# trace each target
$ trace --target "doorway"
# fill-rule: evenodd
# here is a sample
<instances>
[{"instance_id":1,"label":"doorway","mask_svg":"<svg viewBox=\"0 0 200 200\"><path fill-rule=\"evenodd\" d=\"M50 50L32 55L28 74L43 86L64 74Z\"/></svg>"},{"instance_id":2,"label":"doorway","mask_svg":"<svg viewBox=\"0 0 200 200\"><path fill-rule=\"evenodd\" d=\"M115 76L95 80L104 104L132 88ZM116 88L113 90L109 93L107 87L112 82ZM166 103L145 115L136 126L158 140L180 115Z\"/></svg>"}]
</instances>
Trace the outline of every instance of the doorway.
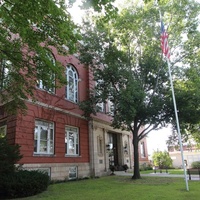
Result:
<instances>
[{"instance_id":1,"label":"doorway","mask_svg":"<svg viewBox=\"0 0 200 200\"><path fill-rule=\"evenodd\" d=\"M115 167L119 166L118 149L118 139L117 134L112 133L108 133L108 140L110 148L109 153L109 165L112 166L117 166Z\"/></svg>"}]
</instances>

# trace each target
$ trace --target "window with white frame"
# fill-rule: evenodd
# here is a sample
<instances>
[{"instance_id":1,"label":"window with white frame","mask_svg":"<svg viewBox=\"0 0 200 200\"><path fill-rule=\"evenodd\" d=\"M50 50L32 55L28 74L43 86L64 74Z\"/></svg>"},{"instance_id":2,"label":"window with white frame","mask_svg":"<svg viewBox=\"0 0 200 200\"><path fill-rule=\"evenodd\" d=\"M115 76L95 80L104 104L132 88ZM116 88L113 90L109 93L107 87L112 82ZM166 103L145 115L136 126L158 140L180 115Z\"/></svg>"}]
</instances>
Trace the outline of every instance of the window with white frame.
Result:
<instances>
[{"instance_id":1,"label":"window with white frame","mask_svg":"<svg viewBox=\"0 0 200 200\"><path fill-rule=\"evenodd\" d=\"M2 138L6 136L7 128L7 126L5 125L1 126L0 127L0 138Z\"/></svg>"},{"instance_id":2,"label":"window with white frame","mask_svg":"<svg viewBox=\"0 0 200 200\"><path fill-rule=\"evenodd\" d=\"M68 65L66 68L66 78L67 82L66 89L66 98L70 101L77 103L78 101L78 74L76 70L72 65Z\"/></svg>"},{"instance_id":3,"label":"window with white frame","mask_svg":"<svg viewBox=\"0 0 200 200\"><path fill-rule=\"evenodd\" d=\"M105 105L102 101L101 103L97 103L96 105L97 109L97 112L104 112L105 110Z\"/></svg>"},{"instance_id":4,"label":"window with white frame","mask_svg":"<svg viewBox=\"0 0 200 200\"><path fill-rule=\"evenodd\" d=\"M52 93L55 93L55 74L50 71L48 73L44 73L42 70L44 63L42 62L38 62L38 66L41 65L41 66L37 71L39 77L43 79L41 79L37 80L37 87L41 89L45 90ZM54 57L52 53L48 51L46 53L47 57L51 63L55 66L55 64L56 62ZM49 78L47 79L51 81L50 82L49 84L48 81L44 78L47 77Z\"/></svg>"},{"instance_id":5,"label":"window with white frame","mask_svg":"<svg viewBox=\"0 0 200 200\"><path fill-rule=\"evenodd\" d=\"M97 112L105 112L105 103L103 102L99 102L96 104ZM100 89L102 82L103 84L103 80L99 80L95 82L96 91L96 95L99 96L101 95L101 91L99 91L99 87Z\"/></svg>"},{"instance_id":6,"label":"window with white frame","mask_svg":"<svg viewBox=\"0 0 200 200\"><path fill-rule=\"evenodd\" d=\"M66 155L73 156L78 156L79 154L79 133L78 128L74 127L66 127L65 130L65 139Z\"/></svg>"},{"instance_id":7,"label":"window with white frame","mask_svg":"<svg viewBox=\"0 0 200 200\"><path fill-rule=\"evenodd\" d=\"M36 120L35 123L34 140L34 153L37 154L54 154L54 125L53 123L40 120Z\"/></svg>"},{"instance_id":8,"label":"window with white frame","mask_svg":"<svg viewBox=\"0 0 200 200\"><path fill-rule=\"evenodd\" d=\"M13 67L12 63L11 62L11 61L3 59L1 59L0 62L0 87L1 91L2 89L6 89L4 88L9 84L10 78L9 72L10 72Z\"/></svg>"}]
</instances>

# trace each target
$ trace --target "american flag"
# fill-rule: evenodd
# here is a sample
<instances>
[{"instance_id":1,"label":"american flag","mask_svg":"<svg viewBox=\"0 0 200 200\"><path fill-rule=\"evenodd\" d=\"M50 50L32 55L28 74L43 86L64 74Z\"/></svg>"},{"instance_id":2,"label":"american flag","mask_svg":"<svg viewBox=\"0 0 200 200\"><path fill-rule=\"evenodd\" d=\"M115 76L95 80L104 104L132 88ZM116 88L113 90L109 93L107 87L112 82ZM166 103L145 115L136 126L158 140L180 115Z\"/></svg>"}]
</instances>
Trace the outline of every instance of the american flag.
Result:
<instances>
[{"instance_id":1,"label":"american flag","mask_svg":"<svg viewBox=\"0 0 200 200\"><path fill-rule=\"evenodd\" d=\"M161 46L163 54L169 59L170 57L170 50L168 44L168 35L164 27L164 25L162 21L161 22Z\"/></svg>"}]
</instances>

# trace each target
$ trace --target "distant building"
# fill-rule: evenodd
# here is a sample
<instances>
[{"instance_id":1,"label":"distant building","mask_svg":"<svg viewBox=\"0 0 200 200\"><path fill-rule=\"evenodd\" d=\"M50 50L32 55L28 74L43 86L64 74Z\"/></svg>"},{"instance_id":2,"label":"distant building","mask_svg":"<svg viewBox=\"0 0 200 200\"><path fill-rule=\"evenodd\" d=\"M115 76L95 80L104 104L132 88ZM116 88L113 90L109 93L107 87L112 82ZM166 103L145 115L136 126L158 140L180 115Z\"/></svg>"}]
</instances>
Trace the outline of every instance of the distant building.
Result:
<instances>
[{"instance_id":1,"label":"distant building","mask_svg":"<svg viewBox=\"0 0 200 200\"><path fill-rule=\"evenodd\" d=\"M200 150L195 143L187 143L189 144L184 143L183 146L183 151L184 161L187 168L191 168L191 166L192 162L196 161L200 161ZM183 168L182 163L182 157L181 155L180 146L172 146L168 147L169 154L172 159L173 163L173 167L178 168Z\"/></svg>"}]
</instances>

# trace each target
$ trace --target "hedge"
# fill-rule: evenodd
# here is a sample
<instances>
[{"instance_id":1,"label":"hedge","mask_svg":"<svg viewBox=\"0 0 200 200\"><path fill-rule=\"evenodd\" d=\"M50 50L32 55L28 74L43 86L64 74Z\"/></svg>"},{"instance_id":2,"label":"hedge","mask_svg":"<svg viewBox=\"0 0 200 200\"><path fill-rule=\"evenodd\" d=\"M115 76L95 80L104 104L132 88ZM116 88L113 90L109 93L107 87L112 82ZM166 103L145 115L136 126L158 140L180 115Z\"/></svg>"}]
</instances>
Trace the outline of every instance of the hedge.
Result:
<instances>
[{"instance_id":1,"label":"hedge","mask_svg":"<svg viewBox=\"0 0 200 200\"><path fill-rule=\"evenodd\" d=\"M7 174L1 175L0 180L0 197L7 198L12 198L25 197L35 195L42 192L46 190L50 182L48 174L44 172L38 171L34 171L20 170L20 171Z\"/></svg>"},{"instance_id":2,"label":"hedge","mask_svg":"<svg viewBox=\"0 0 200 200\"><path fill-rule=\"evenodd\" d=\"M194 161L196 162L192 162L191 166L193 167L191 168L196 168L196 169L200 168L200 161Z\"/></svg>"}]
</instances>

